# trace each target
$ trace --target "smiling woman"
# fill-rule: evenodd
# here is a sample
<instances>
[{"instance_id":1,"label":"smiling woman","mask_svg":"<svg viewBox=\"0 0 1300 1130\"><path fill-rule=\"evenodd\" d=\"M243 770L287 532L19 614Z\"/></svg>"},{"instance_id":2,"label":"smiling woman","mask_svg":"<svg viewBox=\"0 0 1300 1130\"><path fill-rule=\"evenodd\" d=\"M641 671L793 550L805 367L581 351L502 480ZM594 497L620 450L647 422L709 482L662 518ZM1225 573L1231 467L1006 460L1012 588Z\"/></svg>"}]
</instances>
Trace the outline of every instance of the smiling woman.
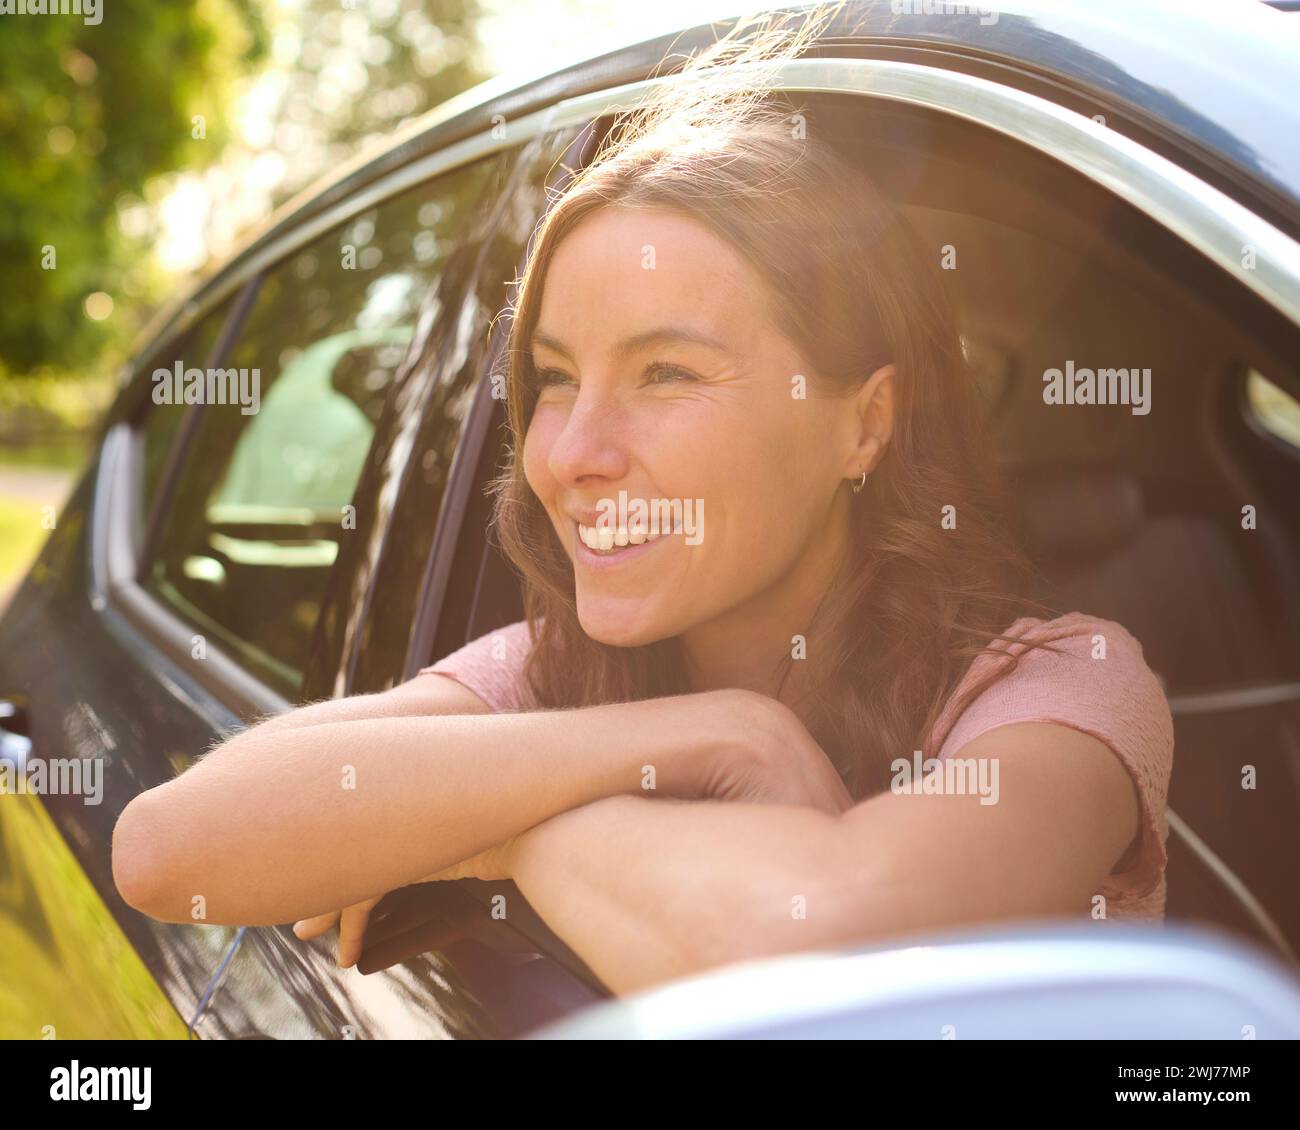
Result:
<instances>
[{"instance_id":1,"label":"smiling woman","mask_svg":"<svg viewBox=\"0 0 1300 1130\"><path fill-rule=\"evenodd\" d=\"M723 47L696 65L701 78L626 115L554 205L537 234L513 313L509 411L515 457L497 485L502 545L524 576L527 616L543 625L523 675L542 706L576 706L738 684L793 704L859 798L885 786L889 761L931 729L967 666L1028 609L1014 599L1025 569L1006 530L976 390L939 277L941 265L867 176L839 153L806 108L761 90L741 64L768 63L794 48L778 34ZM697 547L676 541L597 572L583 556L572 525L622 488L641 497L700 497L710 508L710 533Z\"/></svg>"},{"instance_id":2,"label":"smiling woman","mask_svg":"<svg viewBox=\"0 0 1300 1130\"><path fill-rule=\"evenodd\" d=\"M737 31L693 63L684 81L625 114L556 199L534 237L512 314L507 365L510 462L493 486L502 547L523 578L526 619L476 641L390 692L304 707L233 737L184 775L132 802L115 832L114 869L127 900L156 916L185 921L194 892L204 892L209 922L298 922L301 938L340 924L340 962L355 962L368 912L387 889L423 879L513 878L541 916L617 992L739 958L991 919L1061 914L1157 919L1163 914L1164 804L1173 751L1168 706L1136 640L1120 625L1079 613L1043 621L1015 596L1024 565L1000 515L996 465L954 319L939 282L939 263L867 175L818 133L818 119L765 84L765 66L802 51L828 13L800 23ZM643 537L627 499L709 509L698 536ZM895 777L920 749L923 769L958 755L997 790L946 790L962 773L938 773L920 789Z\"/></svg>"}]
</instances>

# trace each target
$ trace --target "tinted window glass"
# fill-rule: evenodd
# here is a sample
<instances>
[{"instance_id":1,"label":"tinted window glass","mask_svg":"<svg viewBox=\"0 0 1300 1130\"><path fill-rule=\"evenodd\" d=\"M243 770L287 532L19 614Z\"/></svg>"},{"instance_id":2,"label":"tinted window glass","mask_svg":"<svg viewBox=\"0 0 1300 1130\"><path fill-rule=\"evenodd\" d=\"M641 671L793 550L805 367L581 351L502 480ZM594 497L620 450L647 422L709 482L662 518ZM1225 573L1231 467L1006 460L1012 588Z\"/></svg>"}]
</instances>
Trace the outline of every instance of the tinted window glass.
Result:
<instances>
[{"instance_id":1,"label":"tinted window glass","mask_svg":"<svg viewBox=\"0 0 1300 1130\"><path fill-rule=\"evenodd\" d=\"M142 522L146 522L153 508L166 467L167 458L180 428L187 406L161 397L157 400L151 395L160 384L152 378L160 369L174 372L178 363L182 368L205 367L212 359L212 354L230 311L231 301L227 300L186 332L175 339L155 355L147 367L151 397L141 426L143 445L143 464L142 505L139 512Z\"/></svg>"},{"instance_id":2,"label":"tinted window glass","mask_svg":"<svg viewBox=\"0 0 1300 1130\"><path fill-rule=\"evenodd\" d=\"M201 418L148 575L149 588L198 628L197 653L209 637L260 678L292 698L298 693L327 579L343 540L358 526L352 500L391 381L407 350L423 298L437 277L489 173L487 163L467 167L350 221L275 267L265 279L237 343L203 384Z\"/></svg>"}]
</instances>

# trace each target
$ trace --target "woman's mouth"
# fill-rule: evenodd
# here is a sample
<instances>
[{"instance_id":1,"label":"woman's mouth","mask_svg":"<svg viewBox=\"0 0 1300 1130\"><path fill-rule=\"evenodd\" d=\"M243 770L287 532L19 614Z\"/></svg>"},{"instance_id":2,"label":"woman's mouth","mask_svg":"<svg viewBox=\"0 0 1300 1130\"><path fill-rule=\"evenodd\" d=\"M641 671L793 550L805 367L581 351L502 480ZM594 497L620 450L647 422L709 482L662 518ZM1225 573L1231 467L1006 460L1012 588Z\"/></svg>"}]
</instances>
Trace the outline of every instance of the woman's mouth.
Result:
<instances>
[{"instance_id":1,"label":"woman's mouth","mask_svg":"<svg viewBox=\"0 0 1300 1130\"><path fill-rule=\"evenodd\" d=\"M642 555L651 549L672 531L649 533L643 530L630 530L626 527L593 527L575 522L575 557L590 567L601 568L631 560Z\"/></svg>"}]
</instances>

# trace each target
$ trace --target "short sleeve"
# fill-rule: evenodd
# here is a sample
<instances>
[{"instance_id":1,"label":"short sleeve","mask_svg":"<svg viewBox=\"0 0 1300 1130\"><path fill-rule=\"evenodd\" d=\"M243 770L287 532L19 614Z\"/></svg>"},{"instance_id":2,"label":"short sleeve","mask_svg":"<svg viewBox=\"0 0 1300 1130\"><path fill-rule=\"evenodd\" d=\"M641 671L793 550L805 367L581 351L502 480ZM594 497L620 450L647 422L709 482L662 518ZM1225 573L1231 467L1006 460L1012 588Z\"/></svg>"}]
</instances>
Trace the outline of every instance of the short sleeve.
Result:
<instances>
[{"instance_id":1,"label":"short sleeve","mask_svg":"<svg viewBox=\"0 0 1300 1130\"><path fill-rule=\"evenodd\" d=\"M1140 807L1140 828L1136 838L1109 876L1102 892L1140 898L1154 891L1164 877L1168 831L1166 805L1173 760L1173 721L1161 684L1144 660L1141 644L1118 623L1076 613L1050 621L1023 619L1005 633L1025 641L993 645L1019 657L1017 667L977 695L956 718L953 713L967 692L1004 661L988 654L977 658L951 699L931 738L943 760L971 741L998 726L1022 722L1055 722L1094 736L1115 752L1135 783ZM1055 651L1039 650L1028 645L1047 642Z\"/></svg>"},{"instance_id":2,"label":"short sleeve","mask_svg":"<svg viewBox=\"0 0 1300 1130\"><path fill-rule=\"evenodd\" d=\"M437 674L452 678L473 692L486 703L493 712L521 711L535 708L524 684L523 667L533 643L527 621L521 620L512 624L485 634L428 667L422 669L417 675Z\"/></svg>"}]
</instances>

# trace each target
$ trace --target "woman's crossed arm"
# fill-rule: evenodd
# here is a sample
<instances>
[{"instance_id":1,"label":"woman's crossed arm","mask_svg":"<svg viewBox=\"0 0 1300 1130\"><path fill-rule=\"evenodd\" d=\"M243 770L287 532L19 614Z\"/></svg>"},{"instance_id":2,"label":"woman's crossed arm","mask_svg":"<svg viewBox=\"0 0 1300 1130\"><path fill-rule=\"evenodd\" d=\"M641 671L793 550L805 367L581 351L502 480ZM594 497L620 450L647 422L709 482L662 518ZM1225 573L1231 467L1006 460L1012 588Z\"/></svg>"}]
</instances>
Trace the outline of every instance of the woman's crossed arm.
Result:
<instances>
[{"instance_id":1,"label":"woman's crossed arm","mask_svg":"<svg viewBox=\"0 0 1300 1130\"><path fill-rule=\"evenodd\" d=\"M618 794L727 799L768 798L798 804L847 804L846 793L814 743L802 748L803 767L771 753L792 746L779 704L744 691L720 691L568 710L492 714L478 697L451 679L429 673L382 694L314 704L266 721L228 739L175 779L139 795L126 806L113 832L114 879L126 902L160 921L250 925L285 923L335 911L427 877L570 809Z\"/></svg>"},{"instance_id":2,"label":"woman's crossed arm","mask_svg":"<svg viewBox=\"0 0 1300 1130\"><path fill-rule=\"evenodd\" d=\"M1027 722L997 728L968 743L960 757L996 759L1001 767L1001 794L987 806L979 796L883 792L841 813L789 805L649 802L634 796L606 798L547 821L498 851L468 862L454 872L486 878L512 878L546 923L619 995L735 961L809 949L828 949L995 920L1072 916L1084 921L1099 888L1136 833L1139 809L1134 782L1112 750L1094 736L1054 723Z\"/></svg>"}]
</instances>

